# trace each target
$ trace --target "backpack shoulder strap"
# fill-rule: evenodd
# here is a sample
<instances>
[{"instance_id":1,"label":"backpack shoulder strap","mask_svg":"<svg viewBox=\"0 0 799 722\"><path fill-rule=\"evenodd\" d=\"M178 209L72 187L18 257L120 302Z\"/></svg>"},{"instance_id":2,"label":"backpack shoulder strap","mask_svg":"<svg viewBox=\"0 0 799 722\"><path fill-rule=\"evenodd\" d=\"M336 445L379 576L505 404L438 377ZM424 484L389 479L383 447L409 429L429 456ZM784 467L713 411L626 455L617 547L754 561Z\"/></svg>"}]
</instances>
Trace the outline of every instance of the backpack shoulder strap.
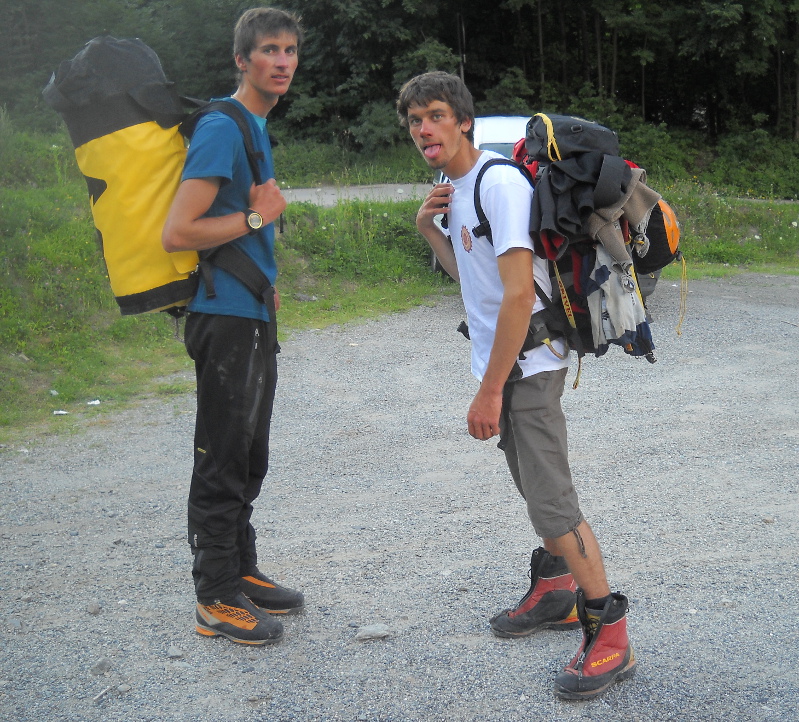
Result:
<instances>
[{"instance_id":1,"label":"backpack shoulder strap","mask_svg":"<svg viewBox=\"0 0 799 722\"><path fill-rule=\"evenodd\" d=\"M492 246L493 244L493 239L489 222L481 204L480 197L481 183L483 177L489 168L499 165L509 165L517 168L522 175L533 185L533 180L527 168L509 159L503 158L492 158L483 165L478 173L475 183L474 190L474 204L479 224L472 229L473 236L478 237L485 237Z\"/></svg>"},{"instance_id":2,"label":"backpack shoulder strap","mask_svg":"<svg viewBox=\"0 0 799 722\"><path fill-rule=\"evenodd\" d=\"M212 298L216 296L210 265L225 270L239 280L253 295L267 306L271 320L275 319L274 289L267 277L249 256L233 245L226 243L221 246L201 253L199 266L206 288L207 297ZM248 119L238 106L226 101L211 101L189 115L180 125L180 130L183 135L190 139L200 118L207 113L218 111L233 119L242 134L247 160L257 186L263 183L259 163L264 157L263 153L256 150Z\"/></svg>"},{"instance_id":3,"label":"backpack shoulder strap","mask_svg":"<svg viewBox=\"0 0 799 722\"><path fill-rule=\"evenodd\" d=\"M207 252L203 252L202 261L209 261L215 266L223 269L235 276L246 286L251 293L264 302L268 302L270 296L274 296L274 291L267 277L249 257L240 249L229 242Z\"/></svg>"},{"instance_id":4,"label":"backpack shoulder strap","mask_svg":"<svg viewBox=\"0 0 799 722\"><path fill-rule=\"evenodd\" d=\"M250 127L249 122L241 109L232 103L222 100L210 102L190 114L180 125L180 131L186 137L190 139L196 127L197 123L202 116L208 113L216 111L224 114L234 120L242 135L247 159L256 185L261 185L263 181L261 175L259 163L264 157L263 153L255 149L255 144Z\"/></svg>"}]
</instances>

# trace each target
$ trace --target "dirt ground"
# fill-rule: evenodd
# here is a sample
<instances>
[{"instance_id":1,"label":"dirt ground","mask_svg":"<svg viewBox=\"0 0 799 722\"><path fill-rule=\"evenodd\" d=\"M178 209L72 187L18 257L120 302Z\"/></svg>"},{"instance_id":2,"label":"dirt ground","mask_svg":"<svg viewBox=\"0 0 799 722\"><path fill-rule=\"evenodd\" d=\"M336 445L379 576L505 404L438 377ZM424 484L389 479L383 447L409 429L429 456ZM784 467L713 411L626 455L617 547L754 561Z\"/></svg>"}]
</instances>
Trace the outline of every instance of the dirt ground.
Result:
<instances>
[{"instance_id":1,"label":"dirt ground","mask_svg":"<svg viewBox=\"0 0 799 722\"><path fill-rule=\"evenodd\" d=\"M256 509L261 568L307 595L306 612L285 620L286 639L275 647L250 649L195 634L189 550L185 538L185 502L190 472L194 397L146 401L111 416L90 411L77 434L34 438L0 451L0 720L152 721L253 720L631 720L798 720L799 689L792 656L799 642L797 527L799 277L749 275L691 283L686 320L678 337L679 287L663 280L651 300L658 362L652 366L613 349L604 359L587 359L579 389L564 392L573 470L582 505L603 547L611 585L630 597L629 627L639 664L637 675L592 703L562 703L552 696L552 679L577 648L580 632L546 632L519 641L493 638L486 619L524 594L530 552L537 543L495 443L478 443L465 434L465 413L476 385L468 372L468 343L454 331L463 314L459 299L446 296L425 307L360 324L295 334L283 341L270 473ZM359 628L383 623L390 634L381 640L355 641Z\"/></svg>"}]
</instances>

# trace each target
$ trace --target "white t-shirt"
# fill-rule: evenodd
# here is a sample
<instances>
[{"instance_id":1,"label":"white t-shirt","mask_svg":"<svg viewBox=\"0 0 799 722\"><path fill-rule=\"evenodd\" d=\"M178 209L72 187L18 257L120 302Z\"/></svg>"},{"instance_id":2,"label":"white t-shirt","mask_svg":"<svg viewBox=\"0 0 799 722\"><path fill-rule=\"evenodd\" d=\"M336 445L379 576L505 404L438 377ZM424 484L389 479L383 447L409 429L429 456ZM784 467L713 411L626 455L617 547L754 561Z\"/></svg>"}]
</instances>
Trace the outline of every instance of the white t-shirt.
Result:
<instances>
[{"instance_id":1,"label":"white t-shirt","mask_svg":"<svg viewBox=\"0 0 799 722\"><path fill-rule=\"evenodd\" d=\"M479 170L490 158L502 158L500 154L490 151L483 151L476 164L466 176L451 182L455 189L448 217L448 223L458 266L462 295L468 318L469 331L472 344L471 365L474 376L481 381L485 373L493 344L498 315L504 292L496 258L512 248L534 248L529 233L529 221L533 190L529 183L518 170L508 165L492 166L481 179L481 205L490 223L494 245L490 244L486 237L475 238L471 230L479 224L474 203L474 187ZM559 359L544 345L523 353L527 357L519 362L524 378L543 371L556 370L568 366L568 359ZM551 284L546 261L534 255L534 277L541 289L551 298ZM566 347L560 340L553 344L562 355ZM543 303L537 297L533 311L544 309Z\"/></svg>"}]
</instances>

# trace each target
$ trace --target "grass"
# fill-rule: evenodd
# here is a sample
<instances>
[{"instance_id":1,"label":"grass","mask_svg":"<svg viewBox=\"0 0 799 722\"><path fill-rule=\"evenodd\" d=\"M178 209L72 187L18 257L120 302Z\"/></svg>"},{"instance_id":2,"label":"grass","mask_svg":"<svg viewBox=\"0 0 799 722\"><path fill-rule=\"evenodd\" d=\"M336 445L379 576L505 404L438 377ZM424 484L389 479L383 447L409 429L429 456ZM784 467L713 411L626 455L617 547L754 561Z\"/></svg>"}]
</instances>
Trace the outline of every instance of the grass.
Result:
<instances>
[{"instance_id":1,"label":"grass","mask_svg":"<svg viewBox=\"0 0 799 722\"><path fill-rule=\"evenodd\" d=\"M376 154L360 154L339 148L333 144L307 142L301 145L279 144L274 150L275 168L281 187L313 187L317 185L365 185L389 183L429 182L431 173L411 143L382 150Z\"/></svg>"},{"instance_id":2,"label":"grass","mask_svg":"<svg viewBox=\"0 0 799 722\"><path fill-rule=\"evenodd\" d=\"M166 398L193 391L192 365L175 333L174 321L163 313L121 318L113 300L88 209L86 189L65 134L43 137L17 132L0 111L0 444L47 433L66 432L88 418L100 416L148 395ZM299 329L317 328L408 309L458 289L429 271L427 246L415 230L416 201L396 202L347 202L330 209L294 203L286 211L286 232L277 241L282 339ZM744 270L799 274L799 205L775 200L741 199L687 177L667 185L653 178L653 183L674 207L683 227L682 245L691 277L727 275ZM380 156L361 157L332 149L283 146L277 159L288 185L429 181L429 173L411 147L394 149ZM677 278L677 267L666 268L664 278Z\"/></svg>"}]
</instances>

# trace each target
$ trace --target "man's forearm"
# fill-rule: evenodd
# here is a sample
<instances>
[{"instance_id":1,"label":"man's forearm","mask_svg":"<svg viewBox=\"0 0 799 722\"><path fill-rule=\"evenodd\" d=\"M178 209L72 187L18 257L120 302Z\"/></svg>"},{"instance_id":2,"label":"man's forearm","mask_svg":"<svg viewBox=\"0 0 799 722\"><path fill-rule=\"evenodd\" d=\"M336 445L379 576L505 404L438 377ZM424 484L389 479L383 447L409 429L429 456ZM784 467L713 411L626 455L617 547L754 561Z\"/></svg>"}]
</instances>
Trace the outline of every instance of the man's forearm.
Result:
<instances>
[{"instance_id":1,"label":"man's forearm","mask_svg":"<svg viewBox=\"0 0 799 722\"><path fill-rule=\"evenodd\" d=\"M503 299L498 316L493 346L490 354L489 361L482 383L489 390L496 392L501 392L517 360L528 330L534 299L519 297L508 298L507 294Z\"/></svg>"},{"instance_id":2,"label":"man's forearm","mask_svg":"<svg viewBox=\"0 0 799 722\"><path fill-rule=\"evenodd\" d=\"M459 282L459 276L456 259L450 240L437 226L432 229L420 231L425 238L438 259L442 267L455 281Z\"/></svg>"}]
</instances>

